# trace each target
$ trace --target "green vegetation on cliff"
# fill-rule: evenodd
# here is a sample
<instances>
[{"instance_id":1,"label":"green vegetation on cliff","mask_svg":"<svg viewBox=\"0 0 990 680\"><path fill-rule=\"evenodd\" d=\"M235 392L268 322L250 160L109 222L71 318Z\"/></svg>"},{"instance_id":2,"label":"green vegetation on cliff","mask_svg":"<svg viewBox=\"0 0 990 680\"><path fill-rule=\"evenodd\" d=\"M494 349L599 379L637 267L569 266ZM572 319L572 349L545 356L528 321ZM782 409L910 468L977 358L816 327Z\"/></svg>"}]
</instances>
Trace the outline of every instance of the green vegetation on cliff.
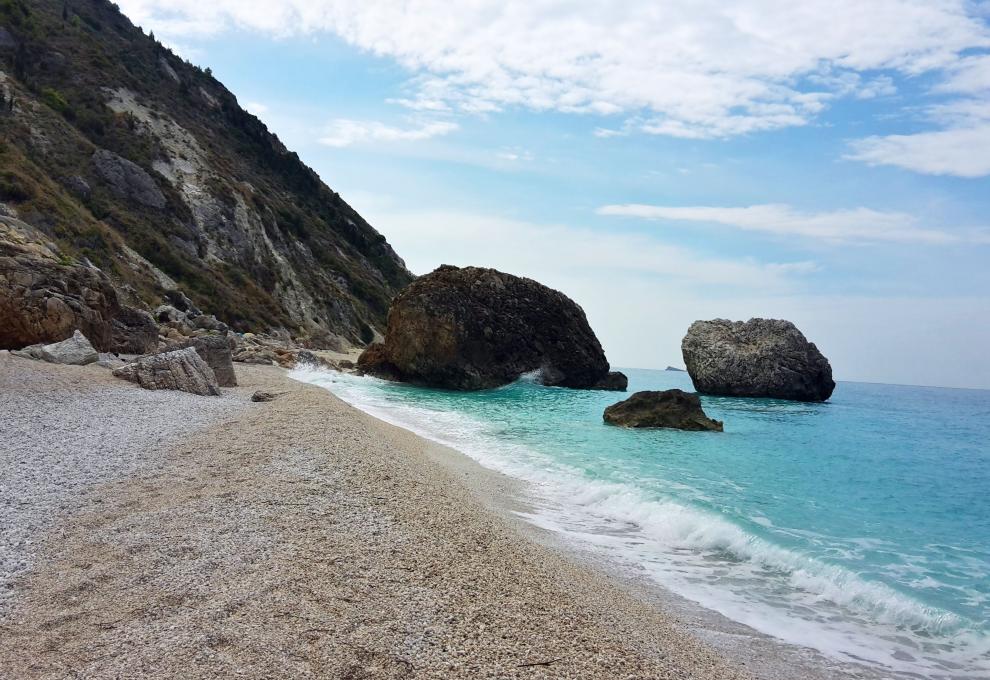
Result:
<instances>
[{"instance_id":1,"label":"green vegetation on cliff","mask_svg":"<svg viewBox=\"0 0 990 680\"><path fill-rule=\"evenodd\" d=\"M336 335L356 344L371 341L375 330L383 330L389 301L412 277L381 234L374 229L260 122L240 107L235 97L206 71L190 65L129 22L114 5L104 0L0 0L0 200L57 244L66 258L87 259L108 273L133 303L157 304L164 290L177 285L200 307L241 330L281 327L302 338L333 344Z\"/></svg>"}]
</instances>

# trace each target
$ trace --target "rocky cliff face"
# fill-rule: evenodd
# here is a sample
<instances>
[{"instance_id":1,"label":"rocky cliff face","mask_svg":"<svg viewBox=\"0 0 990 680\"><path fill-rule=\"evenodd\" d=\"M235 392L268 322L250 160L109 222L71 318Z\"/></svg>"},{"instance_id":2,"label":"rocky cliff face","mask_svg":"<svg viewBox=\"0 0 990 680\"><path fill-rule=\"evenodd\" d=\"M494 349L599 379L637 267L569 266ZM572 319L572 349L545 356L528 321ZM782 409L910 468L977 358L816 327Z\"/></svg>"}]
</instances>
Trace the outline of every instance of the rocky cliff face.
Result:
<instances>
[{"instance_id":1,"label":"rocky cliff face","mask_svg":"<svg viewBox=\"0 0 990 680\"><path fill-rule=\"evenodd\" d=\"M696 389L705 394L744 397L763 397L804 401L825 401L830 397L835 387L829 362L815 346L790 321L758 318L743 322L734 322L722 319L694 322L682 342L683 358Z\"/></svg>"},{"instance_id":2,"label":"rocky cliff face","mask_svg":"<svg viewBox=\"0 0 990 680\"><path fill-rule=\"evenodd\" d=\"M36 229L52 247L54 262L105 273L127 305L154 309L167 289L182 289L197 306L240 331L280 328L315 345L366 344L383 331L390 299L413 278L382 236L325 184L254 117L241 108L233 94L206 72L185 62L134 26L106 0L3 0L0 9L0 201L24 223Z\"/></svg>"},{"instance_id":3,"label":"rocky cliff face","mask_svg":"<svg viewBox=\"0 0 990 680\"><path fill-rule=\"evenodd\" d=\"M625 390L625 376L609 373L609 363L581 308L568 297L533 280L507 274L491 269L445 265L417 280L398 295L390 308L384 345L371 345L359 361L358 368L379 376L452 389L469 390L489 388L507 384L526 372L540 370L542 383L554 386Z\"/></svg>"}]
</instances>

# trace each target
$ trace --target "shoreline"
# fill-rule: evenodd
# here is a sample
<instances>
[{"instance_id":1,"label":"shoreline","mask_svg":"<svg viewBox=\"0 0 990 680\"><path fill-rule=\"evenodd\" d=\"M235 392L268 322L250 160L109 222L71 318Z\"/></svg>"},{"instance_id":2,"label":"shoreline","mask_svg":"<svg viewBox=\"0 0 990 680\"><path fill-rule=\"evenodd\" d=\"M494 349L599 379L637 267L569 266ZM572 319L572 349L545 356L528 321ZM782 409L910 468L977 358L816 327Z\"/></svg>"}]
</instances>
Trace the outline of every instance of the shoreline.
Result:
<instances>
[{"instance_id":1,"label":"shoreline","mask_svg":"<svg viewBox=\"0 0 990 680\"><path fill-rule=\"evenodd\" d=\"M536 508L538 502L529 489L531 483L490 468L453 446L433 438L424 430L411 430L404 424L391 421L385 415L366 411L333 394L352 408L387 426L398 428L430 443L429 452L439 464L464 474L460 479L483 504L523 537L552 551L566 560L600 575L639 601L676 620L678 625L703 644L708 645L757 677L773 680L788 680L797 677L813 680L821 678L855 678L861 680L874 680L917 677L912 674L881 670L871 666L831 657L816 649L787 642L760 631L674 592L633 565L623 565L598 551L591 544L583 545L552 529L542 527L524 515ZM326 387L306 382L332 393Z\"/></svg>"},{"instance_id":2,"label":"shoreline","mask_svg":"<svg viewBox=\"0 0 990 680\"><path fill-rule=\"evenodd\" d=\"M687 677L712 679L758 677L794 677L794 667L755 663L756 659L703 640L680 614L555 542L515 514L524 504L517 481L481 467L469 457L353 408L327 390L291 380L281 368L236 365L240 387L225 393L234 407L157 445L153 461L84 486L36 541L30 570L14 576L10 614L0 618L0 635L12 642L0 651L0 676L45 677L75 672L83 676L212 677L240 672L245 677ZM94 367L54 367L25 360L8 360L0 369L52 376L67 375L62 405L107 391L159 398ZM284 393L270 404L250 404L246 395L263 388ZM831 677L827 669L809 665L802 677ZM106 446L121 434L97 429Z\"/></svg>"}]
</instances>

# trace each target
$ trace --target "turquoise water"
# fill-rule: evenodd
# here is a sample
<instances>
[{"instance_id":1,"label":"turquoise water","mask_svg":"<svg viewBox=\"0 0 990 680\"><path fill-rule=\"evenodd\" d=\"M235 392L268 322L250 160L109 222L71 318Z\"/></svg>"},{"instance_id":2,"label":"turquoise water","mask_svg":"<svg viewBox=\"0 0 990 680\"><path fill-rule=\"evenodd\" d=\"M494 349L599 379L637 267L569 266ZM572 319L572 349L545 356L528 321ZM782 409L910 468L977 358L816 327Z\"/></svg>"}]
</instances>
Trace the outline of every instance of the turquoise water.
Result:
<instances>
[{"instance_id":1,"label":"turquoise water","mask_svg":"<svg viewBox=\"0 0 990 680\"><path fill-rule=\"evenodd\" d=\"M614 393L547 388L528 380L486 392L462 393L425 389L339 374L297 372L293 377L320 384L359 408L458 449L488 467L529 482L534 509L527 518L639 571L676 593L789 642L814 647L836 658L856 661L897 673L916 673L929 677L990 677L990 392L840 382L830 403L812 404L756 399L702 398L708 415L725 421L725 432L629 431L602 424L602 409L624 397ZM692 388L686 373L629 370L630 390Z\"/></svg>"}]
</instances>

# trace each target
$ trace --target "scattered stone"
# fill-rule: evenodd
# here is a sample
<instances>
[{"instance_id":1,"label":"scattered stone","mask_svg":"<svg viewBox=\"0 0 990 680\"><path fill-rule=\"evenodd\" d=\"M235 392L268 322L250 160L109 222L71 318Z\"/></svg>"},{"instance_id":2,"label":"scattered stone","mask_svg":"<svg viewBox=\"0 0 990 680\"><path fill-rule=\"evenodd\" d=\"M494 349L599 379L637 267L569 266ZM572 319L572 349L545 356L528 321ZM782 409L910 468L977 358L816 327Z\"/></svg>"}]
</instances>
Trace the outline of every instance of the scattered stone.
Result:
<instances>
[{"instance_id":1,"label":"scattered stone","mask_svg":"<svg viewBox=\"0 0 990 680\"><path fill-rule=\"evenodd\" d=\"M99 353L98 358L97 365L108 369L114 369L125 365L128 363L114 354L110 353Z\"/></svg>"},{"instance_id":2,"label":"scattered stone","mask_svg":"<svg viewBox=\"0 0 990 680\"><path fill-rule=\"evenodd\" d=\"M705 394L742 397L763 397L804 401L825 401L830 397L835 387L829 362L790 321L754 318L746 322L734 322L722 319L694 322L682 342L683 358L696 389Z\"/></svg>"},{"instance_id":3,"label":"scattered stone","mask_svg":"<svg viewBox=\"0 0 990 680\"><path fill-rule=\"evenodd\" d=\"M342 360L338 363L338 367L343 370L351 370L355 368L355 363L349 360Z\"/></svg>"},{"instance_id":4,"label":"scattered stone","mask_svg":"<svg viewBox=\"0 0 990 680\"><path fill-rule=\"evenodd\" d=\"M387 373L393 366L401 379L416 383L459 390L487 389L510 383L525 373L540 369L543 384L575 388L595 388L609 373L609 363L580 306L565 295L532 280L489 269L473 267L461 268L445 265L413 282L392 301L383 349L371 344L363 360L366 372Z\"/></svg>"},{"instance_id":5,"label":"scattered stone","mask_svg":"<svg viewBox=\"0 0 990 680\"><path fill-rule=\"evenodd\" d=\"M91 163L96 174L105 181L113 193L122 198L126 198L142 205L158 209L164 208L167 202L164 195L149 173L133 162L105 149L99 149L92 155Z\"/></svg>"},{"instance_id":6,"label":"scattered stone","mask_svg":"<svg viewBox=\"0 0 990 680\"><path fill-rule=\"evenodd\" d=\"M233 361L242 363L262 365L274 365L276 361L276 355L274 351L263 347L254 346L252 347L243 347L238 349L232 356Z\"/></svg>"},{"instance_id":7,"label":"scattered stone","mask_svg":"<svg viewBox=\"0 0 990 680\"><path fill-rule=\"evenodd\" d=\"M191 324L194 328L218 333L225 335L229 332L229 327L212 315L201 314L196 316L192 319Z\"/></svg>"},{"instance_id":8,"label":"scattered stone","mask_svg":"<svg viewBox=\"0 0 990 680\"><path fill-rule=\"evenodd\" d=\"M252 402L268 402L273 401L277 396L273 393L265 391L257 391L252 394L251 399Z\"/></svg>"},{"instance_id":9,"label":"scattered stone","mask_svg":"<svg viewBox=\"0 0 990 680\"><path fill-rule=\"evenodd\" d=\"M112 318L111 327L112 334L110 348L112 352L132 354L143 354L152 352L157 348L159 333L159 328L153 317L148 312L130 307L122 307L119 313Z\"/></svg>"},{"instance_id":10,"label":"scattered stone","mask_svg":"<svg viewBox=\"0 0 990 680\"><path fill-rule=\"evenodd\" d=\"M113 370L113 375L137 383L143 388L153 390L165 389L182 391L205 396L217 396L221 394L215 375L209 366L192 346L187 348L140 358L135 362Z\"/></svg>"},{"instance_id":11,"label":"scattered stone","mask_svg":"<svg viewBox=\"0 0 990 680\"><path fill-rule=\"evenodd\" d=\"M629 428L670 428L693 431L723 431L723 422L707 418L703 410L698 395L677 389L662 391L643 391L635 393L627 399L607 407L604 412L603 417L606 423Z\"/></svg>"},{"instance_id":12,"label":"scattered stone","mask_svg":"<svg viewBox=\"0 0 990 680\"><path fill-rule=\"evenodd\" d=\"M180 289L170 289L165 292L165 298L169 304L178 310L193 316L197 316L202 313L186 295Z\"/></svg>"}]
</instances>

